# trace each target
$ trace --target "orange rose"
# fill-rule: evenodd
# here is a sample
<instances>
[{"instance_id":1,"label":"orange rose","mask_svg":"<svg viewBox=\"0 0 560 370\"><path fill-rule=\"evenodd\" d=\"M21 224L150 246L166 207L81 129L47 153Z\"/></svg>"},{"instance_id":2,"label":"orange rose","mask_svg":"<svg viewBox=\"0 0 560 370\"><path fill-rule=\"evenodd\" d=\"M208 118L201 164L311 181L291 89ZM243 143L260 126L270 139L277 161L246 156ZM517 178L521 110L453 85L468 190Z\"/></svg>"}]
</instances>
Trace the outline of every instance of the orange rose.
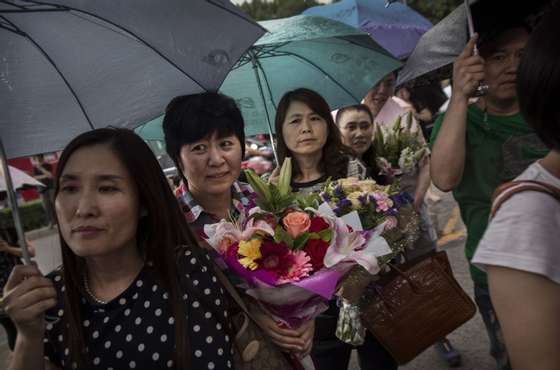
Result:
<instances>
[{"instance_id":1,"label":"orange rose","mask_svg":"<svg viewBox=\"0 0 560 370\"><path fill-rule=\"evenodd\" d=\"M283 218L283 224L286 230L291 237L295 239L307 231L308 231L311 224L311 221L308 214L304 212L291 212Z\"/></svg>"}]
</instances>

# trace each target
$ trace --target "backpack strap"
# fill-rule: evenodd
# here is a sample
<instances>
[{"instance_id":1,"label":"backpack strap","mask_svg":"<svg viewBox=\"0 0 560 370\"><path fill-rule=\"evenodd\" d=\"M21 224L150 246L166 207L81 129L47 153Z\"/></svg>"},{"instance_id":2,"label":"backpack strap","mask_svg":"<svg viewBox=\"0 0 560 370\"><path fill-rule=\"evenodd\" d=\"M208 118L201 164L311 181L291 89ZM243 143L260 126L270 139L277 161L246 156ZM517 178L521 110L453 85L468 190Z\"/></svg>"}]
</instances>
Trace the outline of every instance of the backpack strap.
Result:
<instances>
[{"instance_id":1,"label":"backpack strap","mask_svg":"<svg viewBox=\"0 0 560 370\"><path fill-rule=\"evenodd\" d=\"M535 191L548 194L560 202L560 188L554 186L543 182L532 180L520 180L516 181L507 182L499 186L495 191L493 197L493 201L490 218L493 218L501 205L515 194L525 191Z\"/></svg>"}]
</instances>

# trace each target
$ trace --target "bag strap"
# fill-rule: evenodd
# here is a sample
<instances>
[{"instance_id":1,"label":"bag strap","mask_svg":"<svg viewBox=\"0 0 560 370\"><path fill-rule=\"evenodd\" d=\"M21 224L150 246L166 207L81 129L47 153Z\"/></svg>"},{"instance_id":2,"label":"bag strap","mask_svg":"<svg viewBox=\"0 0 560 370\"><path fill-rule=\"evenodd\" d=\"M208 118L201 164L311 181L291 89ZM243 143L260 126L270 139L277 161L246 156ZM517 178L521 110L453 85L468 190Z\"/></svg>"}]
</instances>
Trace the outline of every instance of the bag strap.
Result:
<instances>
[{"instance_id":1,"label":"bag strap","mask_svg":"<svg viewBox=\"0 0 560 370\"><path fill-rule=\"evenodd\" d=\"M231 297L238 305L246 315L262 329L263 329L252 313L249 310L247 306L239 294L220 268L213 262L214 271L217 277Z\"/></svg>"},{"instance_id":2,"label":"bag strap","mask_svg":"<svg viewBox=\"0 0 560 370\"><path fill-rule=\"evenodd\" d=\"M493 201L490 218L493 218L503 203L513 196L515 194L525 191L535 191L548 194L550 195L560 202L560 188L554 186L543 182L532 180L518 180L504 183L495 190L493 197Z\"/></svg>"}]
</instances>

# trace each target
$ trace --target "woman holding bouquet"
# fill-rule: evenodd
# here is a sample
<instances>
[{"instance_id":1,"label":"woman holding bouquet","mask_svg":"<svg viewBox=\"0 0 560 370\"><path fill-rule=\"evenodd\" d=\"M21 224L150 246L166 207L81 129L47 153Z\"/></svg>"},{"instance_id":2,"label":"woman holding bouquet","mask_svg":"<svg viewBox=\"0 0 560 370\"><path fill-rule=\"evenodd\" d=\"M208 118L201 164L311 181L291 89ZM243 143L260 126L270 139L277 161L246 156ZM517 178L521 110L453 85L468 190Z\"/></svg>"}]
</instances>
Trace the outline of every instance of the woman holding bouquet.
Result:
<instances>
[{"instance_id":1,"label":"woman holding bouquet","mask_svg":"<svg viewBox=\"0 0 560 370\"><path fill-rule=\"evenodd\" d=\"M318 191L329 177L335 179L353 177L363 180L366 176L366 168L360 161L353 157L351 149L342 144L339 131L331 115L329 106L322 96L312 90L301 88L286 93L279 102L275 120L275 125L278 141L277 145L280 168L285 158L289 157L293 158L293 167L292 188L300 192L307 193Z\"/></svg>"},{"instance_id":2,"label":"woman holding bouquet","mask_svg":"<svg viewBox=\"0 0 560 370\"><path fill-rule=\"evenodd\" d=\"M292 158L293 167L292 188L296 191L307 193L318 192L329 177L335 180L340 178L353 177L364 179L366 175L366 168L360 161L352 157L352 151L341 142L340 133L332 117L330 107L323 97L311 90L302 88L285 94L279 102L275 122L278 141L279 166L288 157ZM348 367L351 352L354 347L339 340L335 334L339 310L334 300L330 302L329 309L316 319L316 330L313 344L312 357L317 370L342 370ZM357 347L361 370L374 370L397 369L396 362L368 332L364 344Z\"/></svg>"},{"instance_id":3,"label":"woman holding bouquet","mask_svg":"<svg viewBox=\"0 0 560 370\"><path fill-rule=\"evenodd\" d=\"M176 195L189 225L200 238L204 237L204 226L216 223L223 219L230 217L236 219L241 214L254 207L255 194L249 185L238 181L245 149L244 121L240 112L233 99L218 93L202 93L173 98L167 107L163 125L167 151L181 173L182 183L177 190ZM314 329L314 321L308 321L296 329L280 328L270 316L253 306L255 315L271 340L284 351L300 355L304 355L310 352Z\"/></svg>"},{"instance_id":4,"label":"woman holding bouquet","mask_svg":"<svg viewBox=\"0 0 560 370\"><path fill-rule=\"evenodd\" d=\"M148 146L130 130L106 128L85 132L70 142L61 155L56 178L55 202L64 265L46 277L33 265L15 266L5 287L1 304L18 329L15 351L8 369L43 369L46 361L50 367L65 369L226 369L232 367L230 325L222 290L205 256L198 247L196 239L188 227L156 159Z\"/></svg>"}]
</instances>

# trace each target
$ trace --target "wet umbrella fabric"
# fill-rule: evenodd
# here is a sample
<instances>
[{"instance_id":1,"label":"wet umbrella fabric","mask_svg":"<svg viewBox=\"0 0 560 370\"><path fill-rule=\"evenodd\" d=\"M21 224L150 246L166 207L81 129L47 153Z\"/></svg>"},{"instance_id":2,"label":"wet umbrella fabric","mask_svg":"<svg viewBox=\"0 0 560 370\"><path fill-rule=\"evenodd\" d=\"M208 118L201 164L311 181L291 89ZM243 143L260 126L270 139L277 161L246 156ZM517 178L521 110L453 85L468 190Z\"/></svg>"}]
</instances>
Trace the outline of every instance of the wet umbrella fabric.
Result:
<instances>
[{"instance_id":1,"label":"wet umbrella fabric","mask_svg":"<svg viewBox=\"0 0 560 370\"><path fill-rule=\"evenodd\" d=\"M2 107L0 118L0 132L8 157L15 157L59 150L72 138L82 132L95 128L109 126L132 127L162 114L167 102L177 95L218 89L226 75L239 58L264 30L230 3L222 0L136 0L132 2L121 0L51 0L49 4L14 0L0 2L0 100Z\"/></svg>"},{"instance_id":2,"label":"wet umbrella fabric","mask_svg":"<svg viewBox=\"0 0 560 370\"><path fill-rule=\"evenodd\" d=\"M387 6L386 0L344 0L330 4L312 7L302 13L308 15L321 16L341 22L357 28L367 33L378 43L398 59L404 59L412 52L422 34L429 30L432 26L431 22L411 8L401 3L394 3Z\"/></svg>"},{"instance_id":3,"label":"wet umbrella fabric","mask_svg":"<svg viewBox=\"0 0 560 370\"><path fill-rule=\"evenodd\" d=\"M397 85L409 83L416 79L415 84L422 84L451 77L452 64L456 58L463 50L468 40L467 18L464 4L462 4L451 13L435 25L420 38L417 45L398 75ZM471 10L475 32L480 33L479 44L484 43L508 27L525 25L530 26L534 24L540 14L551 1L544 0L509 2L505 10L503 2L490 0L481 0L471 3Z\"/></svg>"},{"instance_id":4,"label":"wet umbrella fabric","mask_svg":"<svg viewBox=\"0 0 560 370\"><path fill-rule=\"evenodd\" d=\"M333 109L352 104L357 104L374 84L390 72L400 67L401 63L376 43L365 33L339 22L320 17L298 15L293 17L271 21L259 22L263 27L270 31L260 38L239 61L228 75L220 89L221 92L235 99L244 117L246 135L272 132L277 103L286 92L302 87L314 90L323 96ZM145 139L164 139L161 129L161 117L136 130Z\"/></svg>"}]
</instances>

